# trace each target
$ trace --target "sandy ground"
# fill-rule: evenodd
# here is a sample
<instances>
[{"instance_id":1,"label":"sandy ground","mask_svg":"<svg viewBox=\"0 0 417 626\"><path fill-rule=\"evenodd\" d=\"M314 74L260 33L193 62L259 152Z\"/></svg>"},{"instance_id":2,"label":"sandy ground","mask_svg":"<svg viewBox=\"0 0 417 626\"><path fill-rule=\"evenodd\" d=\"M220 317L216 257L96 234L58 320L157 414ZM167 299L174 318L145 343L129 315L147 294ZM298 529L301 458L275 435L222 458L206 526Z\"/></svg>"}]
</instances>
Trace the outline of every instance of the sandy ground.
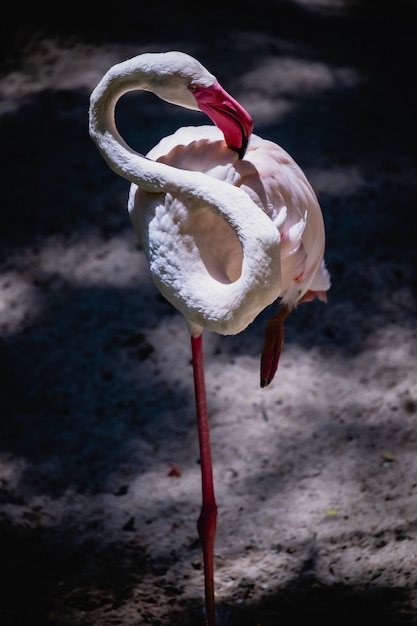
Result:
<instances>
[{"instance_id":1,"label":"sandy ground","mask_svg":"<svg viewBox=\"0 0 417 626\"><path fill-rule=\"evenodd\" d=\"M396 14L379 4L378 11L325 2L278 2L272 19L269 2L231 2L227 13L203 6L204 33L180 1L169 14L155 4L118 19L104 13L95 31L90 8L82 21L67 15L58 37L58 19L41 22L48 8L10 33L6 24L0 85L1 190L0 305L0 548L2 577L0 620L2 626L202 625L202 560L195 527L201 494L189 343L184 321L154 288L126 212L128 185L108 169L88 136L87 114L89 94L110 65L144 51L179 49L197 56L254 116L256 133L282 144L304 168L320 199L327 228L327 261L333 284L327 303L304 304L288 319L284 352L275 381L265 391L259 388L259 361L267 310L239 337L204 336L216 490L219 512L216 557L217 600L228 624L242 626L333 625L341 620L384 625L417 624L417 462L416 189L415 130L416 14L412 3L396 2ZM181 125L207 123L200 114L184 111L142 94L124 98L117 111L121 134L143 152ZM133 5L119 2L120 14Z\"/></svg>"}]
</instances>

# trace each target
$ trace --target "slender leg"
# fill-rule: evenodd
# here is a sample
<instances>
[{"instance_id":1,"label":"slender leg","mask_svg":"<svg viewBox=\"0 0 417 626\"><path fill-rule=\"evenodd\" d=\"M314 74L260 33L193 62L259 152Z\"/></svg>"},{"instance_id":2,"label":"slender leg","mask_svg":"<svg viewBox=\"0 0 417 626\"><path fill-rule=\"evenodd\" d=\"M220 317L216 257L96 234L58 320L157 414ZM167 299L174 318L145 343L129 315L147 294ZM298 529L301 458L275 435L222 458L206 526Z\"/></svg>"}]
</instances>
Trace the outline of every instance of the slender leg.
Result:
<instances>
[{"instance_id":1,"label":"slender leg","mask_svg":"<svg viewBox=\"0 0 417 626\"><path fill-rule=\"evenodd\" d=\"M202 505L197 527L203 553L204 565L206 623L208 626L216 626L214 590L214 544L216 531L217 509L214 492L210 437L204 374L204 366L202 334L198 337L191 337L192 357L199 440L202 484Z\"/></svg>"},{"instance_id":2,"label":"slender leg","mask_svg":"<svg viewBox=\"0 0 417 626\"><path fill-rule=\"evenodd\" d=\"M266 328L264 344L261 359L261 375L260 386L265 387L270 384L276 372L281 352L284 339L284 322L292 309L284 305L279 309L278 313L271 318L268 323Z\"/></svg>"}]
</instances>

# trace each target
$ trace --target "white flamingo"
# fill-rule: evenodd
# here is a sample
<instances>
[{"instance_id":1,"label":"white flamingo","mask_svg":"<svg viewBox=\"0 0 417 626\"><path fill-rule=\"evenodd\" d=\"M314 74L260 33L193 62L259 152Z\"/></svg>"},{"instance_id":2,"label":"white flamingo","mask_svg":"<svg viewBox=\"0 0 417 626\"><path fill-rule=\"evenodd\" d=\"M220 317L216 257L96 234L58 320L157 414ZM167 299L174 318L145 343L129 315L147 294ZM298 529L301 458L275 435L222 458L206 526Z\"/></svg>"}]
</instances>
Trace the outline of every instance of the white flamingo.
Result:
<instances>
[{"instance_id":1,"label":"white flamingo","mask_svg":"<svg viewBox=\"0 0 417 626\"><path fill-rule=\"evenodd\" d=\"M91 95L90 114L90 134L109 166L117 173L131 182L128 207L132 222L147 257L153 279L165 298L183 314L189 330L191 341L202 476L202 509L197 524L204 560L206 624L216 626L213 559L217 512L214 490L204 373L202 335L204 329L227 335L242 332L265 307L279 300L280 307L267 326L261 361L261 387L271 382L277 367L283 339L283 323L289 312L300 302L319 298L325 301L330 282L323 258L325 242L324 224L318 201L304 174L289 155L277 145L252 134L253 124L251 117L220 85L214 76L190 55L175 52L143 54L111 67ZM205 112L217 126L187 127L164 139L145 156L131 149L118 134L114 117L116 103L123 94L133 90L146 90L173 104Z\"/></svg>"}]
</instances>

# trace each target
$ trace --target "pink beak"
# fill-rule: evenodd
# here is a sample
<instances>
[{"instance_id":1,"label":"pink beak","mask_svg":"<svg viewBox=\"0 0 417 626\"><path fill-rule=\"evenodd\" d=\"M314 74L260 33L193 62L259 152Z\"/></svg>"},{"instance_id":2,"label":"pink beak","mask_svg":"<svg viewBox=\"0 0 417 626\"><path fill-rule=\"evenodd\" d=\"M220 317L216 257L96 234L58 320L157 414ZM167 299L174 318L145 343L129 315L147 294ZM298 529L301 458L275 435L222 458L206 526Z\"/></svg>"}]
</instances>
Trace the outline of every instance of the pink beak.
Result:
<instances>
[{"instance_id":1,"label":"pink beak","mask_svg":"<svg viewBox=\"0 0 417 626\"><path fill-rule=\"evenodd\" d=\"M223 133L227 146L238 153L240 159L244 158L250 135L253 129L253 121L251 117L244 108L223 89L217 81L209 87L204 87L197 85L191 85L190 90L197 101L199 109L206 114Z\"/></svg>"}]
</instances>

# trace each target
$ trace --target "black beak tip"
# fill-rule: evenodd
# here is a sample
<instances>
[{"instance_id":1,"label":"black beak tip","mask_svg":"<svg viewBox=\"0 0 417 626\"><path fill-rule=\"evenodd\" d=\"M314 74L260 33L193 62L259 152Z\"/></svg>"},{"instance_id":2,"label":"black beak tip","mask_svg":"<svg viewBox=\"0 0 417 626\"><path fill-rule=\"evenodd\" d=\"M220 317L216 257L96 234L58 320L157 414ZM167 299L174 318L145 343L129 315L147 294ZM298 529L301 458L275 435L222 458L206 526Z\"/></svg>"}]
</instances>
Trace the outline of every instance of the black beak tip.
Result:
<instances>
[{"instance_id":1,"label":"black beak tip","mask_svg":"<svg viewBox=\"0 0 417 626\"><path fill-rule=\"evenodd\" d=\"M242 144L240 147L232 148L230 148L236 152L237 152L239 158L241 161L244 157L247 149L248 143L248 139L249 138L244 135L242 137Z\"/></svg>"}]
</instances>

